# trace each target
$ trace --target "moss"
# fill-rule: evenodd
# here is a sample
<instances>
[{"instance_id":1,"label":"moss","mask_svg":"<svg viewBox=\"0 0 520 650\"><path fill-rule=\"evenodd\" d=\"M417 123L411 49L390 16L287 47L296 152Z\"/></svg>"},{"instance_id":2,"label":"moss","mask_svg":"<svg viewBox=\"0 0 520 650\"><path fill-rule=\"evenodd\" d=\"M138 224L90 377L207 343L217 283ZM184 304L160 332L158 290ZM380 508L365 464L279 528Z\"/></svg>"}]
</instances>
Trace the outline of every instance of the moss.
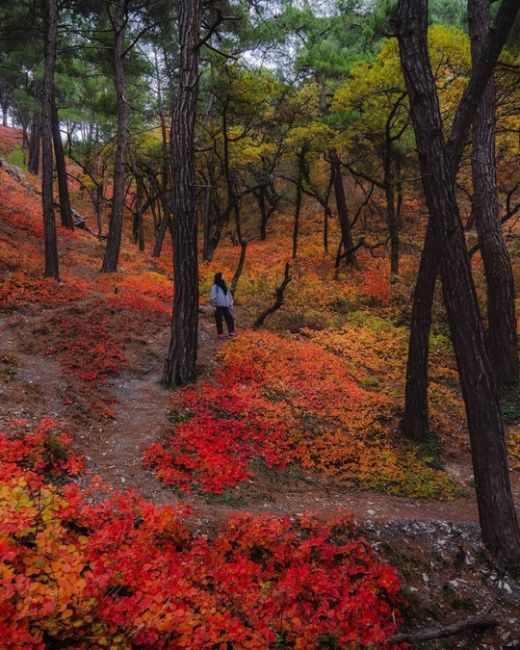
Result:
<instances>
[{"instance_id":1,"label":"moss","mask_svg":"<svg viewBox=\"0 0 520 650\"><path fill-rule=\"evenodd\" d=\"M0 355L0 381L4 383L8 383L15 377L16 373L17 361L15 356L11 354Z\"/></svg>"}]
</instances>

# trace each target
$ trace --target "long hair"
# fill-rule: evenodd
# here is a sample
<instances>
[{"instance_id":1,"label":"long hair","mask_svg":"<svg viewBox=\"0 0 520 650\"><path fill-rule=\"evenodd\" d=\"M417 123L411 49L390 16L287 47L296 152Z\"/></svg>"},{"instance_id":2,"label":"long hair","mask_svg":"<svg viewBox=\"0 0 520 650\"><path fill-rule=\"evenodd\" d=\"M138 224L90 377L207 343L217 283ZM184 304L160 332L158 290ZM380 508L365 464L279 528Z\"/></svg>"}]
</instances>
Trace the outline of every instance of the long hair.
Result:
<instances>
[{"instance_id":1,"label":"long hair","mask_svg":"<svg viewBox=\"0 0 520 650\"><path fill-rule=\"evenodd\" d=\"M228 287L223 279L222 274L221 272L217 272L214 277L214 283L221 288L225 295L227 295L228 291Z\"/></svg>"}]
</instances>

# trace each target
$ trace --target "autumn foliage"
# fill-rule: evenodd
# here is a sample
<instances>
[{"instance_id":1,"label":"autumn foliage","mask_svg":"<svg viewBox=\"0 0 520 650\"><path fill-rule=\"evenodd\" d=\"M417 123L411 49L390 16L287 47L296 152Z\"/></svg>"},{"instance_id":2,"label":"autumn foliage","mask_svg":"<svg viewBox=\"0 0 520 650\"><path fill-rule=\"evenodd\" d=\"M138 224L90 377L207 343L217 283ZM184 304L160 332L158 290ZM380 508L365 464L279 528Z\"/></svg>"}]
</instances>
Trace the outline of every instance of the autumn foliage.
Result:
<instances>
[{"instance_id":1,"label":"autumn foliage","mask_svg":"<svg viewBox=\"0 0 520 650\"><path fill-rule=\"evenodd\" d=\"M403 648L387 641L400 623L398 581L392 568L378 560L370 546L360 537L348 516L325 524L306 516L295 519L243 514L234 517L210 539L192 534L186 526L186 508L152 505L130 492L99 504L89 504L81 490L73 483L59 489L55 482L76 473L82 466L71 450L70 439L57 424L46 420L32 433L19 421L12 432L1 434L0 533L0 631L6 650L45 648L54 642L77 648L204 648L233 649L370 647Z\"/></svg>"},{"instance_id":2,"label":"autumn foliage","mask_svg":"<svg viewBox=\"0 0 520 650\"><path fill-rule=\"evenodd\" d=\"M176 424L164 441L155 444L146 452L145 461L156 470L158 478L182 491L188 491L194 487L203 491L220 493L252 477L251 460L261 459L267 467L283 468L292 463L309 470L318 470L343 482L418 496L451 497L454 493L454 485L443 473L433 470L417 458L413 448L405 449L396 445L389 430L397 406L388 394L363 387L363 372L309 339L289 340L271 333L248 333L223 348L220 355L220 365L213 380L177 392L174 397L171 418Z\"/></svg>"}]
</instances>

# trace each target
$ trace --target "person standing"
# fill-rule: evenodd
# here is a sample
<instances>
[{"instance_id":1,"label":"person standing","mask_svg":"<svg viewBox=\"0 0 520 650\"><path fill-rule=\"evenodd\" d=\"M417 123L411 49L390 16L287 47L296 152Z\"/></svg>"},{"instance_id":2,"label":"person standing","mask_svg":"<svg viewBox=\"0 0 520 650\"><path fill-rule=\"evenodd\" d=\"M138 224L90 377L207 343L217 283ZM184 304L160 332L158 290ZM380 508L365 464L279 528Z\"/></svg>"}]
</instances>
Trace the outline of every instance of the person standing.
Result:
<instances>
[{"instance_id":1,"label":"person standing","mask_svg":"<svg viewBox=\"0 0 520 650\"><path fill-rule=\"evenodd\" d=\"M224 338L223 327L223 321L225 320L228 330L229 337L235 337L235 332L233 314L233 297L222 276L222 273L219 272L214 275L214 282L211 291L210 301L215 310L215 318L218 338Z\"/></svg>"}]
</instances>

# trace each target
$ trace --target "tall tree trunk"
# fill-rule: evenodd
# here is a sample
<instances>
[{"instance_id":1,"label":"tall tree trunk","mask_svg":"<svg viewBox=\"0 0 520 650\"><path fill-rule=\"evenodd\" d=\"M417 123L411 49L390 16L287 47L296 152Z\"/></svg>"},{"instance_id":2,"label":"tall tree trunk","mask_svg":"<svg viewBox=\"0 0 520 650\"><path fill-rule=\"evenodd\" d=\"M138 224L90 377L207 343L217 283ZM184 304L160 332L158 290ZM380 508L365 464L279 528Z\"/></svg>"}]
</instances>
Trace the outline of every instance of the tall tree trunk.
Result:
<instances>
[{"instance_id":1,"label":"tall tree trunk","mask_svg":"<svg viewBox=\"0 0 520 650\"><path fill-rule=\"evenodd\" d=\"M292 242L292 258L294 259L297 257L299 232L300 228L300 217L302 201L304 173L305 157L307 148L306 144L302 144L298 157L298 170L296 182L296 194L295 209Z\"/></svg>"},{"instance_id":2,"label":"tall tree trunk","mask_svg":"<svg viewBox=\"0 0 520 650\"><path fill-rule=\"evenodd\" d=\"M426 312L431 313L435 280L438 270L438 261L433 234L427 233L421 257L421 263L416 285L412 310L412 325L409 350L403 426L404 433L414 439L419 440L421 430L426 435L429 429L427 402L428 346L431 320L431 316L425 317ZM495 20L493 31L482 50L479 62L458 106L448 143L448 150L453 181L456 175L472 120L508 34L518 12L518 0L503 0ZM413 385L414 377L422 377L427 378L418 384ZM433 227L429 221L428 230Z\"/></svg>"},{"instance_id":3,"label":"tall tree trunk","mask_svg":"<svg viewBox=\"0 0 520 650\"><path fill-rule=\"evenodd\" d=\"M427 255L422 255L414 294L407 362L404 412L401 425L404 435L417 442L425 442L429 436L428 394L428 371L429 337L432 315L432 307L437 275L438 261L433 230L429 227L427 231L424 250L432 251Z\"/></svg>"},{"instance_id":4,"label":"tall tree trunk","mask_svg":"<svg viewBox=\"0 0 520 650\"><path fill-rule=\"evenodd\" d=\"M98 239L101 240L103 235L103 216L104 194L104 189L102 184L96 182L95 191L95 211L96 215L97 235Z\"/></svg>"},{"instance_id":5,"label":"tall tree trunk","mask_svg":"<svg viewBox=\"0 0 520 650\"><path fill-rule=\"evenodd\" d=\"M335 151L331 151L329 155L331 160L331 172L333 176L333 180L337 209L341 232L342 239L341 243L345 254L346 264L352 266L356 266L356 256L354 250L354 244L352 236L352 232L348 214L348 209L346 201L340 161ZM341 255L337 255L336 268L338 270L341 257Z\"/></svg>"},{"instance_id":6,"label":"tall tree trunk","mask_svg":"<svg viewBox=\"0 0 520 650\"><path fill-rule=\"evenodd\" d=\"M265 242L267 235L267 227L269 220L276 210L280 199L279 195L277 194L273 183L271 182L261 187L259 191L259 198L261 214L261 220L259 229L260 239ZM267 207L267 203L269 203L269 207Z\"/></svg>"},{"instance_id":7,"label":"tall tree trunk","mask_svg":"<svg viewBox=\"0 0 520 650\"><path fill-rule=\"evenodd\" d=\"M443 294L465 403L471 447L481 528L484 543L511 563L520 561L520 535L510 487L503 426L484 339L484 334L457 204L452 169L444 138L436 88L429 61L427 45L427 0L399 0L399 42L400 56L410 100L411 115L417 142L423 186L435 240L435 246L439 252Z\"/></svg>"},{"instance_id":8,"label":"tall tree trunk","mask_svg":"<svg viewBox=\"0 0 520 650\"><path fill-rule=\"evenodd\" d=\"M53 95L57 32L57 0L42 0L42 7L44 22L44 55L45 65L42 92L42 110L41 114L42 136L42 202L44 229L45 257L45 276L59 280L59 265L53 196L52 115L52 99Z\"/></svg>"},{"instance_id":9,"label":"tall tree trunk","mask_svg":"<svg viewBox=\"0 0 520 650\"><path fill-rule=\"evenodd\" d=\"M152 255L155 258L159 258L161 254L162 248L164 242L164 238L168 229L171 228L171 223L172 223L169 210L165 207L162 218L153 248Z\"/></svg>"},{"instance_id":10,"label":"tall tree trunk","mask_svg":"<svg viewBox=\"0 0 520 650\"><path fill-rule=\"evenodd\" d=\"M266 202L265 191L265 185L261 185L255 195L257 199L260 212L260 218L259 233L261 241L265 241L267 232L266 231L268 218Z\"/></svg>"},{"instance_id":11,"label":"tall tree trunk","mask_svg":"<svg viewBox=\"0 0 520 650\"><path fill-rule=\"evenodd\" d=\"M64 151L61 136L60 126L58 113L55 101L53 96L52 103L52 129L58 186L61 218L61 222L63 226L72 230L74 229L73 218L68 189L67 175Z\"/></svg>"},{"instance_id":12,"label":"tall tree trunk","mask_svg":"<svg viewBox=\"0 0 520 650\"><path fill-rule=\"evenodd\" d=\"M231 282L230 288L233 295L235 292L245 264L248 242L243 236L241 222L240 202L236 199L234 208L235 216L235 222L237 238L240 246L240 253L238 265Z\"/></svg>"},{"instance_id":13,"label":"tall tree trunk","mask_svg":"<svg viewBox=\"0 0 520 650\"><path fill-rule=\"evenodd\" d=\"M106 273L116 272L118 265L122 233L125 196L125 184L124 167L128 144L128 105L126 95L126 88L124 62L125 9L126 5L125 0L120 0L115 6L107 8L114 34L114 44L113 49L115 78L114 83L117 99L117 115L118 119L116 152L114 165L113 192L108 238L101 272Z\"/></svg>"},{"instance_id":14,"label":"tall tree trunk","mask_svg":"<svg viewBox=\"0 0 520 650\"><path fill-rule=\"evenodd\" d=\"M196 372L199 293L198 281L197 222L195 188L195 121L197 108L200 31L200 0L180 0L179 30L180 38L180 61L178 94L174 110L172 141L172 158L175 162L173 172L173 225L174 290L173 313L170 343L162 380L167 385L179 385L194 380Z\"/></svg>"},{"instance_id":15,"label":"tall tree trunk","mask_svg":"<svg viewBox=\"0 0 520 650\"><path fill-rule=\"evenodd\" d=\"M396 210L395 191L395 185L393 169L393 145L390 132L390 123L387 121L386 134L386 140L384 162L384 181L387 210L387 220L390 239L390 262L391 266L390 271L391 283L395 283L399 275L399 264L400 230L399 217Z\"/></svg>"},{"instance_id":16,"label":"tall tree trunk","mask_svg":"<svg viewBox=\"0 0 520 650\"><path fill-rule=\"evenodd\" d=\"M5 127L9 126L8 125L8 104L3 102L2 107L2 125Z\"/></svg>"},{"instance_id":17,"label":"tall tree trunk","mask_svg":"<svg viewBox=\"0 0 520 650\"><path fill-rule=\"evenodd\" d=\"M143 181L141 177L137 176L136 179L136 185L135 206L133 224L133 235L134 243L138 244L139 250L144 252L145 246L143 216Z\"/></svg>"},{"instance_id":18,"label":"tall tree trunk","mask_svg":"<svg viewBox=\"0 0 520 650\"><path fill-rule=\"evenodd\" d=\"M514 283L511 264L503 236L499 214L499 209L496 174L495 145L495 89L493 79L490 79L477 109L473 123L472 146L473 212L475 218L487 284L488 350L498 388L517 383L519 375ZM490 32L489 0L468 0L468 14L473 66L475 67Z\"/></svg>"},{"instance_id":19,"label":"tall tree trunk","mask_svg":"<svg viewBox=\"0 0 520 650\"><path fill-rule=\"evenodd\" d=\"M41 117L38 113L34 113L31 123L28 156L28 170L29 172L37 175L39 173L40 165L41 131Z\"/></svg>"},{"instance_id":20,"label":"tall tree trunk","mask_svg":"<svg viewBox=\"0 0 520 650\"><path fill-rule=\"evenodd\" d=\"M170 190L172 173L170 156L171 142L169 142L166 117L164 112L161 77L157 54L155 51L154 56L157 79L157 99L161 130L162 162L161 194L160 201L162 208L162 217L158 228L156 231L156 237L152 253L152 257L159 258L161 253L163 243L166 232L171 225L172 220L171 199Z\"/></svg>"}]
</instances>

